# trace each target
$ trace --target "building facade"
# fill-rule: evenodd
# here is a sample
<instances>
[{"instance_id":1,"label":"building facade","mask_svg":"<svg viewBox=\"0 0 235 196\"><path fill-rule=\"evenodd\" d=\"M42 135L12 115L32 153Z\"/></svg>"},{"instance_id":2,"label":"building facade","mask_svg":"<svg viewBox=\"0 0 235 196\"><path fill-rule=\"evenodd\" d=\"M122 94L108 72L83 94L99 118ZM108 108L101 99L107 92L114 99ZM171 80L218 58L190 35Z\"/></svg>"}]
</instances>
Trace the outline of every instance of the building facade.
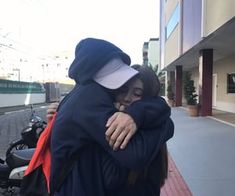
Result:
<instances>
[{"instance_id":1,"label":"building facade","mask_svg":"<svg viewBox=\"0 0 235 196\"><path fill-rule=\"evenodd\" d=\"M143 65L152 66L150 67L155 68L159 66L159 38L150 38L148 42L144 42L143 47Z\"/></svg>"},{"instance_id":2,"label":"building facade","mask_svg":"<svg viewBox=\"0 0 235 196\"><path fill-rule=\"evenodd\" d=\"M235 0L229 0L223 1L219 0L161 0L160 7L160 64L161 70L167 70L167 80L174 84L175 98L176 107L184 104L183 89L183 76L186 71L191 73L198 95L198 101L200 105L200 114L203 116L212 115L212 108L229 112L235 113L235 35Z\"/></svg>"},{"instance_id":3,"label":"building facade","mask_svg":"<svg viewBox=\"0 0 235 196\"><path fill-rule=\"evenodd\" d=\"M143 63L142 64L146 66L148 66L148 45L149 43L148 42L144 42L142 52L143 59Z\"/></svg>"}]
</instances>

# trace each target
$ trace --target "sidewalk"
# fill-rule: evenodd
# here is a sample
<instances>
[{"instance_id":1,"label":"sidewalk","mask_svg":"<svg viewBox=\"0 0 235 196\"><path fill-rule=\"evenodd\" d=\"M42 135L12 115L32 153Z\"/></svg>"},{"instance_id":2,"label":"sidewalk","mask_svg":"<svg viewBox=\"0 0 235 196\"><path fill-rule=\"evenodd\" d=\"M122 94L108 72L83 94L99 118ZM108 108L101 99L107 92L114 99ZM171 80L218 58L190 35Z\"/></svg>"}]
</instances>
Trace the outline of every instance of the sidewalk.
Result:
<instances>
[{"instance_id":1,"label":"sidewalk","mask_svg":"<svg viewBox=\"0 0 235 196\"><path fill-rule=\"evenodd\" d=\"M172 108L172 118L175 124L175 135L168 143L169 152L177 167L174 171L179 171L186 183L193 196L235 196L235 155L234 151L235 147L235 127L215 120L210 117L190 117L183 108ZM176 195L173 191L172 194L167 194L174 196ZM175 187L180 186L176 184ZM167 186L171 186L168 183ZM188 196L186 193L184 196Z\"/></svg>"},{"instance_id":2,"label":"sidewalk","mask_svg":"<svg viewBox=\"0 0 235 196\"><path fill-rule=\"evenodd\" d=\"M170 155L169 154L168 163L168 177L165 183L165 184L161 189L161 196L192 196L192 194L190 190L175 164Z\"/></svg>"},{"instance_id":3,"label":"sidewalk","mask_svg":"<svg viewBox=\"0 0 235 196\"><path fill-rule=\"evenodd\" d=\"M172 116L175 126L175 136L168 142L169 158L169 176L164 187L161 189L161 196L235 196L235 155L234 151L235 147L235 125L224 124L221 120L226 120L225 117L221 118L221 111L212 117L190 117L186 112L186 110L180 107L174 107L172 110ZM30 105L28 106L21 106L5 108L0 108L0 115L6 113L13 111L20 110L30 109ZM229 114L230 119L234 119L235 115L231 118L231 114ZM48 104L38 104L40 106L44 106ZM234 122L230 120L230 124ZM35 104L34 107L39 106ZM213 118L219 118L216 120Z\"/></svg>"}]
</instances>

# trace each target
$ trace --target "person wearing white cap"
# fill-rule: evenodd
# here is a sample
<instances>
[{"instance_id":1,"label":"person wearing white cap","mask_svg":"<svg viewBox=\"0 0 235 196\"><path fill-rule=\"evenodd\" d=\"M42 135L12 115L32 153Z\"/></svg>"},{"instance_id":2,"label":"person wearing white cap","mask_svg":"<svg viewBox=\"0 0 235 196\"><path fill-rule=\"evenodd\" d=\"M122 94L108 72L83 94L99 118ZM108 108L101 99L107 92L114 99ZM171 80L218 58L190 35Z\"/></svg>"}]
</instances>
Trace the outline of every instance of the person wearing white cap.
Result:
<instances>
[{"instance_id":1,"label":"person wearing white cap","mask_svg":"<svg viewBox=\"0 0 235 196\"><path fill-rule=\"evenodd\" d=\"M110 89L117 89L119 88L131 78L137 74L139 72L137 71L126 64L119 58L115 58L111 60L103 67L97 72L93 79L98 83L104 87Z\"/></svg>"},{"instance_id":2,"label":"person wearing white cap","mask_svg":"<svg viewBox=\"0 0 235 196\"><path fill-rule=\"evenodd\" d=\"M105 137L106 123L113 114L118 111L113 104L114 100L111 91L120 87L139 73L130 66L130 57L122 51L116 46L109 42L102 40L92 38L88 38L81 41L77 46L75 52L75 58L69 69L69 76L75 80L76 84L74 88L62 101L57 112L57 116L54 123L51 138L51 178L50 182L51 190L55 196L69 195L73 196L77 195L88 196L104 196L107 194L103 180L102 171L103 167L101 158L103 153L107 153L122 165L128 168L143 168L148 165L162 142L166 141L171 135L167 129L151 132L137 132L126 148L122 150L114 151L109 145ZM146 111L146 103L139 102L134 105L129 107L122 115L124 120L117 129L130 129L134 132L145 123L152 122L156 107ZM56 185L58 177L68 161L76 157L74 161L73 167L69 169L67 174L59 188ZM155 140L160 137L159 142ZM123 173L127 172L124 168Z\"/></svg>"},{"instance_id":3,"label":"person wearing white cap","mask_svg":"<svg viewBox=\"0 0 235 196\"><path fill-rule=\"evenodd\" d=\"M168 171L168 163L167 148L165 143L160 149L158 153L154 159L149 166L147 166L142 170L135 171L123 169L113 158L106 153L102 153L102 165L103 175L105 187L107 190L107 195L112 196L126 196L133 195L144 196L146 195L151 196L155 196L160 195L160 189L164 184L167 177ZM160 97L158 96L160 89L160 83L156 75L153 70L148 67L138 65L134 65L131 67L139 71L138 75L134 77L114 92L115 96L115 106L121 111L122 111L131 104L136 101L147 98L154 97L158 103L159 106L164 105L165 101ZM106 137L110 144L113 149L116 144L120 145L124 139L127 144L129 140L133 135L130 133L130 138L126 140L128 137L129 132L125 134L122 130L116 135L117 129L113 130L108 129L106 132ZM47 116L50 120L58 107L58 103L51 103L47 111ZM159 108L158 110L162 117L164 115L166 116L159 121L168 118L166 115L170 112L169 107L165 107L165 110ZM117 112L110 118L111 119L119 113ZM110 139L116 134L112 142ZM117 118L111 122L116 123ZM160 131L157 127L155 131ZM156 122L158 121L156 118ZM145 129L144 127L141 129Z\"/></svg>"}]
</instances>

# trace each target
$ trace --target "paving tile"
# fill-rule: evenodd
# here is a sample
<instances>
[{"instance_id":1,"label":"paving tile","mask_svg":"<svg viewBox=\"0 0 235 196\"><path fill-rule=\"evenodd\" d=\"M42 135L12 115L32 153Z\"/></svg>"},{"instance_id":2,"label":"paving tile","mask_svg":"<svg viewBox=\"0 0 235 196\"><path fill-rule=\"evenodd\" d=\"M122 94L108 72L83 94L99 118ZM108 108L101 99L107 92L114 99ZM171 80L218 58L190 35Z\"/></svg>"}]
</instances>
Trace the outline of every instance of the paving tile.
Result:
<instances>
[{"instance_id":1,"label":"paving tile","mask_svg":"<svg viewBox=\"0 0 235 196\"><path fill-rule=\"evenodd\" d=\"M161 192L161 196L192 196L192 194L183 178L173 160L169 154L168 162L169 166L168 178L166 181L165 185L162 187Z\"/></svg>"}]
</instances>

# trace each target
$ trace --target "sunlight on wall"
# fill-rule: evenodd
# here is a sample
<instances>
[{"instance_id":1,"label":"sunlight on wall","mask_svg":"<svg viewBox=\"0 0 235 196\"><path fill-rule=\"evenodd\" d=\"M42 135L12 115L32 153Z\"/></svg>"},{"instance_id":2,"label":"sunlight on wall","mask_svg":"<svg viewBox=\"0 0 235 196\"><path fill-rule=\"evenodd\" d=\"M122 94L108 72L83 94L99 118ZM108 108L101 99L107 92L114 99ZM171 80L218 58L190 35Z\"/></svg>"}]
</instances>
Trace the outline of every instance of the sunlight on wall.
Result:
<instances>
[{"instance_id":1,"label":"sunlight on wall","mask_svg":"<svg viewBox=\"0 0 235 196\"><path fill-rule=\"evenodd\" d=\"M25 101L24 105L25 103L25 105L29 105L30 101L31 95L29 92L26 96Z\"/></svg>"}]
</instances>

